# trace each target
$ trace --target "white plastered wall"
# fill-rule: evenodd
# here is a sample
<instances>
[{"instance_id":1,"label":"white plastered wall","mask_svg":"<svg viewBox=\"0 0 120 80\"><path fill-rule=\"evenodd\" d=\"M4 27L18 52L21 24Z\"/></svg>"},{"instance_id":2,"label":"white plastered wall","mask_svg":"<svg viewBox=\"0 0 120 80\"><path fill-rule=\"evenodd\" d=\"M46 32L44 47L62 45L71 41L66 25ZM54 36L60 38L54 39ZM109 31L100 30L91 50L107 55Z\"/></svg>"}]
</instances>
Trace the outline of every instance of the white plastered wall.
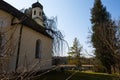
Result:
<instances>
[{"instance_id":1,"label":"white plastered wall","mask_svg":"<svg viewBox=\"0 0 120 80\"><path fill-rule=\"evenodd\" d=\"M52 64L51 60L52 56L52 39L47 37L46 36L41 34L42 33L37 32L34 30L26 26L23 26L22 35L21 39L20 52L18 66L18 71L25 70L29 71L32 70L42 70L51 68ZM1 10L0 11L0 21L3 21L4 24L0 23L2 24L0 26L4 27L2 31L9 31L5 33L6 37L6 40L9 40L11 38L11 39L8 44L12 45L11 46L11 50L12 48L13 50L9 56L8 65L7 63L6 70L9 71L15 71L16 59L16 57L18 49L18 44L20 33L19 35L20 31L21 24L19 24L11 25L11 21L13 17L13 16L8 13ZM39 39L40 39L42 43L42 51L41 55L42 55L41 59L37 59L35 58L35 54L36 40ZM15 22L19 22L19 20L15 19ZM11 36L11 34L12 35L12 39Z\"/></svg>"}]
</instances>

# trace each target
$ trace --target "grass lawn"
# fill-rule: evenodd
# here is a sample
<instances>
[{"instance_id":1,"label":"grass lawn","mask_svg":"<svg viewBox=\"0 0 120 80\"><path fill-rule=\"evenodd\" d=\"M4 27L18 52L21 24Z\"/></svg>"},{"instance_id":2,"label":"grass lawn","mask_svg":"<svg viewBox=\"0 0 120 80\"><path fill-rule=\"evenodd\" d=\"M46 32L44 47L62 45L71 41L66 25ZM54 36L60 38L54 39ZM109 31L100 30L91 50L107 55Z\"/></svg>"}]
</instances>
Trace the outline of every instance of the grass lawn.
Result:
<instances>
[{"instance_id":1,"label":"grass lawn","mask_svg":"<svg viewBox=\"0 0 120 80\"><path fill-rule=\"evenodd\" d=\"M120 80L120 78L116 77L115 75L111 75L102 73L86 72L78 72L80 71L76 72L70 79L67 80ZM67 78L76 71L66 71L62 72L58 71L53 71L51 72L50 72L46 74L36 78L35 80L66 80L66 78Z\"/></svg>"}]
</instances>

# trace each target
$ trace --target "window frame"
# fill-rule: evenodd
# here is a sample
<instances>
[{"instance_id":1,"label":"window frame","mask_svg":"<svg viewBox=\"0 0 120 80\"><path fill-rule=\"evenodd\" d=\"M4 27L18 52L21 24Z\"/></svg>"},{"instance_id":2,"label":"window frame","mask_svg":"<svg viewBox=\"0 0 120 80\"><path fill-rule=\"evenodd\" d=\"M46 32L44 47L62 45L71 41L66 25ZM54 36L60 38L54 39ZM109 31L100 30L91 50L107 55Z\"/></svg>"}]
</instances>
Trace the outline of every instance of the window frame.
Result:
<instances>
[{"instance_id":1,"label":"window frame","mask_svg":"<svg viewBox=\"0 0 120 80\"><path fill-rule=\"evenodd\" d=\"M42 12L40 10L39 15L40 16L42 16Z\"/></svg>"},{"instance_id":2,"label":"window frame","mask_svg":"<svg viewBox=\"0 0 120 80\"><path fill-rule=\"evenodd\" d=\"M41 59L41 51L42 53L41 48L42 50L41 45L41 41L42 40L38 39L36 41L35 54L35 58L40 59Z\"/></svg>"},{"instance_id":3,"label":"window frame","mask_svg":"<svg viewBox=\"0 0 120 80\"><path fill-rule=\"evenodd\" d=\"M34 15L36 15L36 10L34 10Z\"/></svg>"}]
</instances>

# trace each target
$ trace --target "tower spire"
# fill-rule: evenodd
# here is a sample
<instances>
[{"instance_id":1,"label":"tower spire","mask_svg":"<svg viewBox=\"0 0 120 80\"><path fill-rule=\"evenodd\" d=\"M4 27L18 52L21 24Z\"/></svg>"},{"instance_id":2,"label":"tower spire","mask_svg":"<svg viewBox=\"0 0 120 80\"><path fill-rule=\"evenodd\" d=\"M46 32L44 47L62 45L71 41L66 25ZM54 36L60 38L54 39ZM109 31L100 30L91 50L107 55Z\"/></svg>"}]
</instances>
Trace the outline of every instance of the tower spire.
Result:
<instances>
[{"instance_id":1,"label":"tower spire","mask_svg":"<svg viewBox=\"0 0 120 80\"><path fill-rule=\"evenodd\" d=\"M39 2L39 0L36 1Z\"/></svg>"}]
</instances>

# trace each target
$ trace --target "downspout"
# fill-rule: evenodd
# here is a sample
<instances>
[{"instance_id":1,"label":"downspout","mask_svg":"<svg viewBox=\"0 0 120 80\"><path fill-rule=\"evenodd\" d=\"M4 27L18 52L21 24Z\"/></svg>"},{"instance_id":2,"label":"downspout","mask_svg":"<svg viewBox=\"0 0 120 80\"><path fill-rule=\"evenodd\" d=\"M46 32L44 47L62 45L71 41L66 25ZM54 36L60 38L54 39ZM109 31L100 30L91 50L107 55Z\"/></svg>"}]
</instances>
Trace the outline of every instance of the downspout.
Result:
<instances>
[{"instance_id":1,"label":"downspout","mask_svg":"<svg viewBox=\"0 0 120 80\"><path fill-rule=\"evenodd\" d=\"M23 23L20 28L19 37L18 43L18 47L16 59L15 71L17 71L19 59L20 50L21 46L20 48L21 42L21 40L23 28Z\"/></svg>"}]
</instances>

